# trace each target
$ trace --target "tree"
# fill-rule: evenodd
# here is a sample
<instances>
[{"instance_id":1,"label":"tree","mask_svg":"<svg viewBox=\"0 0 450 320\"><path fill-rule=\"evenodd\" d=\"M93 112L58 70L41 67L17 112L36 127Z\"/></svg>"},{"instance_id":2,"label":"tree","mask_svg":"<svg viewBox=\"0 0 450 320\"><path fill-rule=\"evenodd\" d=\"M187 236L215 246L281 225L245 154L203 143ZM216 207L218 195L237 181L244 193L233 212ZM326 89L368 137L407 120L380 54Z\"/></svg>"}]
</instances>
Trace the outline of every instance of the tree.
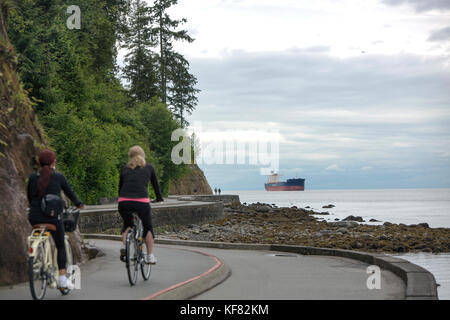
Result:
<instances>
[{"instance_id":1,"label":"tree","mask_svg":"<svg viewBox=\"0 0 450 320\"><path fill-rule=\"evenodd\" d=\"M142 102L147 101L158 94L158 83L157 74L158 72L157 59L151 50L152 47L156 46L156 42L152 39L150 10L144 1L140 0L136 0L131 5L129 21L127 25L126 36L123 47L129 50L125 58L126 66L122 69L126 79L130 82L129 87L131 96L138 102Z\"/></svg>"},{"instance_id":2,"label":"tree","mask_svg":"<svg viewBox=\"0 0 450 320\"><path fill-rule=\"evenodd\" d=\"M148 137L148 143L150 151L156 155L163 167L163 173L160 180L161 188L164 193L168 192L170 181L179 177L187 171L186 167L181 165L174 164L171 158L171 152L173 148L178 142L171 141L172 132L181 127L173 118L172 114L163 103L162 104L156 96L155 98L147 102L138 105L138 110L140 121L145 129L145 136Z\"/></svg>"},{"instance_id":3,"label":"tree","mask_svg":"<svg viewBox=\"0 0 450 320\"><path fill-rule=\"evenodd\" d=\"M182 126L187 124L184 115L187 111L188 115L194 110L198 99L194 96L200 91L194 88L197 83L196 77L189 73L189 64L185 58L180 54L175 52L172 45L176 41L186 41L190 43L195 40L188 35L187 30L177 30L179 26L187 22L185 18L178 20L172 20L167 13L167 9L176 4L179 0L155 0L151 12L153 25L152 30L153 37L158 41L159 49L159 67L160 95L162 102L169 106L172 110Z\"/></svg>"},{"instance_id":4,"label":"tree","mask_svg":"<svg viewBox=\"0 0 450 320\"><path fill-rule=\"evenodd\" d=\"M187 114L191 115L198 102L196 94L201 91L193 87L197 84L197 78L188 72L189 64L187 60L181 55L177 53L170 53L170 59L171 63L168 69L168 76L171 81L168 87L168 94L167 98L169 107L177 120L183 128L187 127L189 123L186 119Z\"/></svg>"}]
</instances>

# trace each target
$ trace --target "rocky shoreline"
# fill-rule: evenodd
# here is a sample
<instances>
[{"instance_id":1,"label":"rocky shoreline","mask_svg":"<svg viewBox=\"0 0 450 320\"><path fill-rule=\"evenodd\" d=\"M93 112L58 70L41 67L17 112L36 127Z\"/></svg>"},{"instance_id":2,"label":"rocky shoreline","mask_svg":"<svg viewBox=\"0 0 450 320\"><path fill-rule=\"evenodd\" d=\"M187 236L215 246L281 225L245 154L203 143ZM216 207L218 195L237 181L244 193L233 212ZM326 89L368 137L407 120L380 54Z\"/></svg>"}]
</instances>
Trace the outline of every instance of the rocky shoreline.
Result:
<instances>
[{"instance_id":1,"label":"rocky shoreline","mask_svg":"<svg viewBox=\"0 0 450 320\"><path fill-rule=\"evenodd\" d=\"M382 225L374 225L360 224L363 218L350 216L343 220L329 222L325 221L316 215L328 215L328 212L319 212L295 207L287 208L279 208L274 205L260 203L248 205L234 204L224 208L225 218L214 222L200 225L158 227L155 231L158 238L206 241L215 241L241 243L251 243L296 245L353 250L372 252L394 253L417 252L430 252L437 253L450 252L450 228L430 228L426 222L416 225L395 224L386 222ZM117 233L116 229L108 233Z\"/></svg>"}]
</instances>

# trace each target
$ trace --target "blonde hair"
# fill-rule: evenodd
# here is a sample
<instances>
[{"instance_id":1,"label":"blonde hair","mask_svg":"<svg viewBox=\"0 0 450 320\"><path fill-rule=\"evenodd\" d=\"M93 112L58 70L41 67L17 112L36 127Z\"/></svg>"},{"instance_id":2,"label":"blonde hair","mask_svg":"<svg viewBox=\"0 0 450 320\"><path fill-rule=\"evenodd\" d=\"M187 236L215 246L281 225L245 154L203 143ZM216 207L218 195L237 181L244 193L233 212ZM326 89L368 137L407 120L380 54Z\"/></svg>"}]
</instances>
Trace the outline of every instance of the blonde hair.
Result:
<instances>
[{"instance_id":1,"label":"blonde hair","mask_svg":"<svg viewBox=\"0 0 450 320\"><path fill-rule=\"evenodd\" d=\"M127 164L127 166L131 168L132 169L134 169L139 166L139 167L143 167L146 165L145 154L144 150L139 146L137 145L132 147L131 147L128 153L129 160Z\"/></svg>"}]
</instances>

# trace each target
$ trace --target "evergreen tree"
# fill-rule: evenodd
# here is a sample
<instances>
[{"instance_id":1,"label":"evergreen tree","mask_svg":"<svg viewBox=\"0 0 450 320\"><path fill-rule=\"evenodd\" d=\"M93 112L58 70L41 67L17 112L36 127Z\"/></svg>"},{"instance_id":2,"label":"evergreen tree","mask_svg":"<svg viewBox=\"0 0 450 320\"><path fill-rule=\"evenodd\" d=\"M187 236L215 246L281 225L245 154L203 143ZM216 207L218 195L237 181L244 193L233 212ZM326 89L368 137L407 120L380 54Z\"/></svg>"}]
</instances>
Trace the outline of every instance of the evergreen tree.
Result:
<instances>
[{"instance_id":1,"label":"evergreen tree","mask_svg":"<svg viewBox=\"0 0 450 320\"><path fill-rule=\"evenodd\" d=\"M162 102L169 106L172 110L182 126L186 125L185 114L190 114L194 110L198 99L194 96L200 91L194 88L197 82L196 78L188 72L189 64L181 54L175 52L172 44L176 41L186 41L190 43L195 40L188 35L187 30L177 30L179 26L187 22L185 18L178 20L172 20L167 13L167 9L176 4L179 0L155 0L151 12L153 25L152 30L153 37L158 41L159 51L159 64L160 96Z\"/></svg>"},{"instance_id":2,"label":"evergreen tree","mask_svg":"<svg viewBox=\"0 0 450 320\"><path fill-rule=\"evenodd\" d=\"M180 54L171 52L169 56L171 63L168 67L168 76L171 81L168 88L168 97L167 95L168 104L175 118L183 128L188 126L189 124L186 118L187 115L191 115L197 104L198 100L196 94L201 91L193 87L197 84L197 78L188 72L189 64L187 60Z\"/></svg>"},{"instance_id":3,"label":"evergreen tree","mask_svg":"<svg viewBox=\"0 0 450 320\"><path fill-rule=\"evenodd\" d=\"M151 30L150 11L145 2L141 0L136 0L131 5L129 21L127 26L125 43L123 47L129 50L125 58L126 66L122 69L126 79L130 82L129 86L131 95L137 102L144 102L149 100L158 94L158 81L157 76L158 70L156 58L151 50L156 44L152 37Z\"/></svg>"}]
</instances>

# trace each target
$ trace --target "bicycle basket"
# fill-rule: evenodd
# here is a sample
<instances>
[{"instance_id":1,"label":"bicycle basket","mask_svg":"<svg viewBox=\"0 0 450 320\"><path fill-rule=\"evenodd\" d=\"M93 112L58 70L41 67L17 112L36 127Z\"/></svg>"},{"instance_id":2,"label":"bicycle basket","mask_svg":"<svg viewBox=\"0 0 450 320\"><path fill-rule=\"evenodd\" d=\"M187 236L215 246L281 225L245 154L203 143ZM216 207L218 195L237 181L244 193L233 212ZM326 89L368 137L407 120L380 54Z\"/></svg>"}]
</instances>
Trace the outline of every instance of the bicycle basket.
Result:
<instances>
[{"instance_id":1,"label":"bicycle basket","mask_svg":"<svg viewBox=\"0 0 450 320\"><path fill-rule=\"evenodd\" d=\"M63 221L64 227L65 232L72 232L76 230L77 225L80 212L79 210L72 210L68 209L63 212L61 216Z\"/></svg>"}]
</instances>

